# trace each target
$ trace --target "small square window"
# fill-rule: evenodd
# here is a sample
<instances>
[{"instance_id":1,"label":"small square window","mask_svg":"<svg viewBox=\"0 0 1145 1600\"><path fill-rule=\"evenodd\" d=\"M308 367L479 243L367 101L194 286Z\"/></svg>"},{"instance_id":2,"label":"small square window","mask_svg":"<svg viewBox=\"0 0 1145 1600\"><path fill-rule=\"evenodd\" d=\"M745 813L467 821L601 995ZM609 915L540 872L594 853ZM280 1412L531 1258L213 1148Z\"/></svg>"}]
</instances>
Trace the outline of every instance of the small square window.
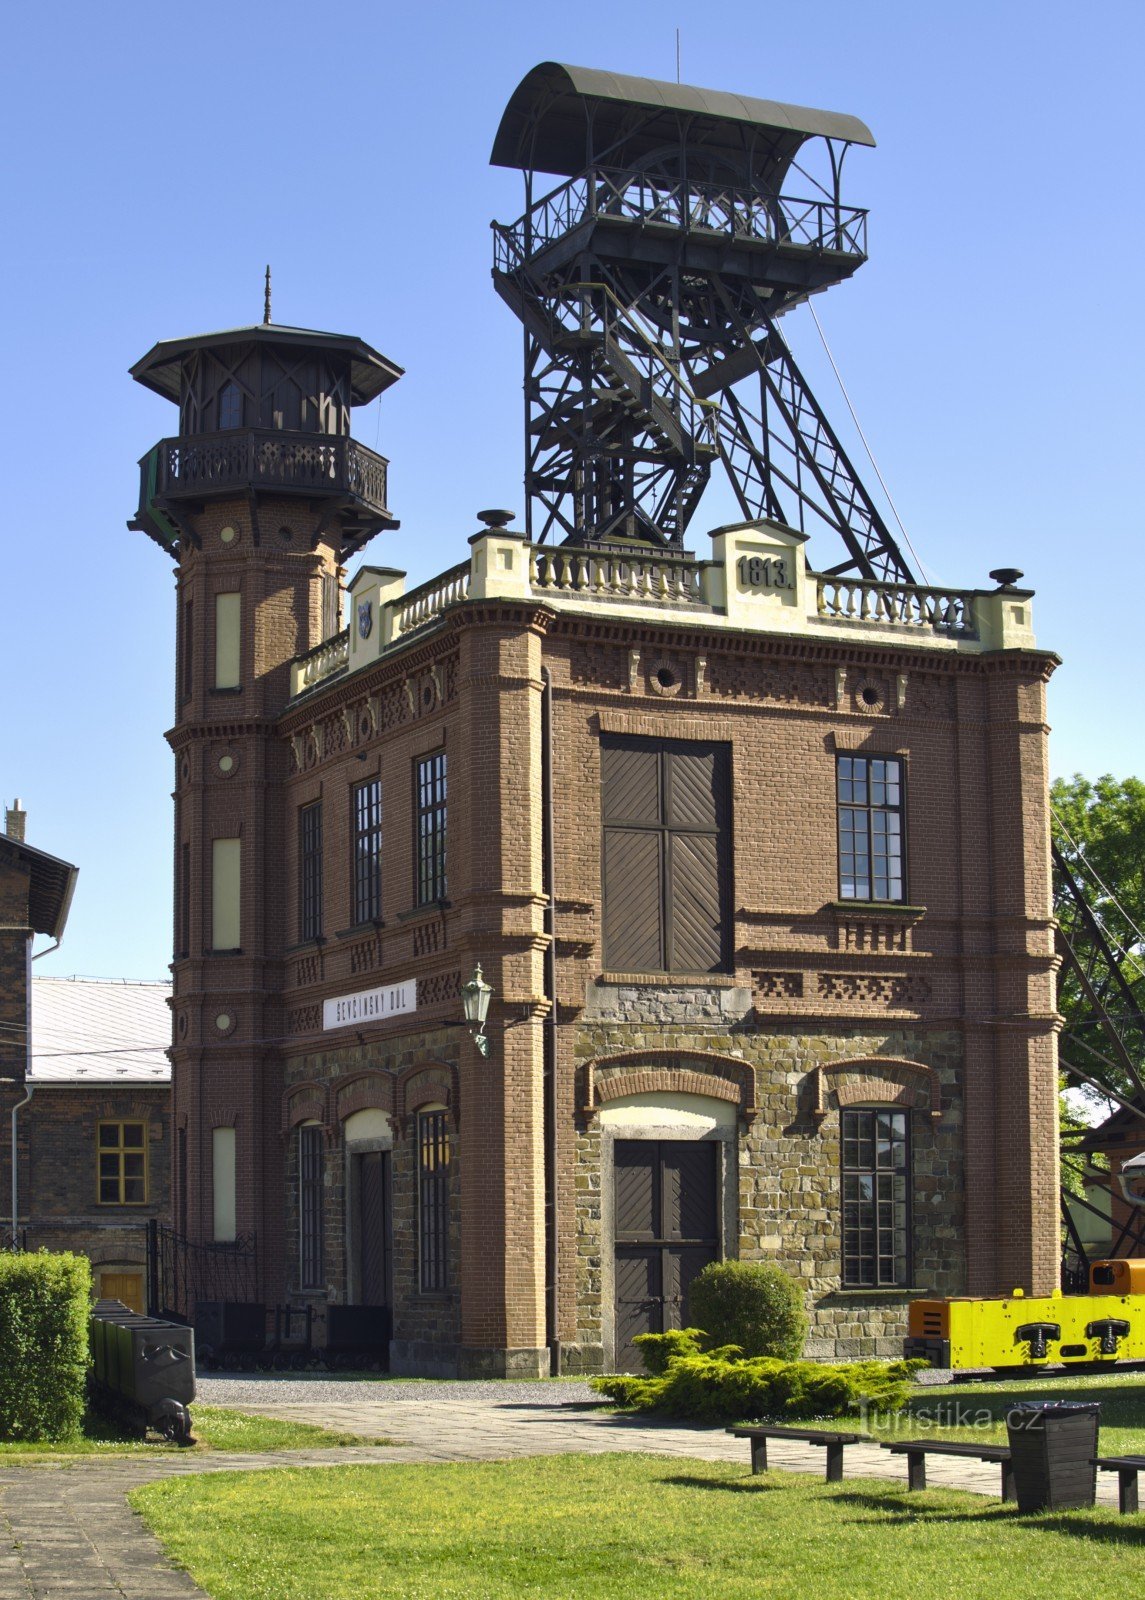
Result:
<instances>
[{"instance_id":1,"label":"small square window","mask_svg":"<svg viewBox=\"0 0 1145 1600\"><path fill-rule=\"evenodd\" d=\"M103 1121L97 1127L97 1183L98 1203L102 1205L145 1204L147 1200L146 1123L133 1121Z\"/></svg>"}]
</instances>

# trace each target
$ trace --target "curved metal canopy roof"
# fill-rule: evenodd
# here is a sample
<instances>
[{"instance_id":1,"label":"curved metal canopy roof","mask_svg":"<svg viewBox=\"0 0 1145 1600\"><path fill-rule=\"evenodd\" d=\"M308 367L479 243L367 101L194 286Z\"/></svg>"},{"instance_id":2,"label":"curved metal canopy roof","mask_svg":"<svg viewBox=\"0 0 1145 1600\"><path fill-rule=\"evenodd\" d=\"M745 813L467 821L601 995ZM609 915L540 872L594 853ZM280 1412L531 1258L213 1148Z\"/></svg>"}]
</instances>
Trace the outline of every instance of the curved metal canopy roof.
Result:
<instances>
[{"instance_id":1,"label":"curved metal canopy roof","mask_svg":"<svg viewBox=\"0 0 1145 1600\"><path fill-rule=\"evenodd\" d=\"M490 160L493 165L574 176L591 164L588 128L594 153L609 152L609 164L627 165L679 138L686 124L686 137L708 151L742 154L753 129L766 136L767 166L779 161L784 169L807 138L818 137L871 146L876 142L864 123L852 116L678 84L545 61L528 72L508 102L496 136Z\"/></svg>"},{"instance_id":2,"label":"curved metal canopy roof","mask_svg":"<svg viewBox=\"0 0 1145 1600\"><path fill-rule=\"evenodd\" d=\"M193 351L250 343L319 350L349 356L351 369L351 401L355 406L369 402L400 378L405 370L356 337L267 323L247 326L158 343L129 369L131 377L177 404L180 398L180 367L184 358Z\"/></svg>"}]
</instances>

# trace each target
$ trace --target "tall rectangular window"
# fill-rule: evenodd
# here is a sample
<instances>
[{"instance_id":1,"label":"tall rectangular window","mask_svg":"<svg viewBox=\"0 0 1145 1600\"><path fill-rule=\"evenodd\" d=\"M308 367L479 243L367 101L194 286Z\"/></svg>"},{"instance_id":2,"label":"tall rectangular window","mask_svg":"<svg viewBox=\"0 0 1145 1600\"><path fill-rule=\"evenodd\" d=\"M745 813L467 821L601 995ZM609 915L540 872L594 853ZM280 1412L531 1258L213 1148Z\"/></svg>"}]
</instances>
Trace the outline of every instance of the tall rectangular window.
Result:
<instances>
[{"instance_id":1,"label":"tall rectangular window","mask_svg":"<svg viewBox=\"0 0 1145 1600\"><path fill-rule=\"evenodd\" d=\"M418 905L427 905L447 898L447 757L443 750L416 762L416 900Z\"/></svg>"},{"instance_id":2,"label":"tall rectangular window","mask_svg":"<svg viewBox=\"0 0 1145 1600\"><path fill-rule=\"evenodd\" d=\"M146 1146L146 1124L142 1121L100 1121L97 1132L98 1190L99 1203L117 1205L147 1203Z\"/></svg>"},{"instance_id":3,"label":"tall rectangular window","mask_svg":"<svg viewBox=\"0 0 1145 1600\"><path fill-rule=\"evenodd\" d=\"M185 958L190 955L191 901L191 847L189 842L183 842L181 846L180 859L179 903L180 924L179 929L179 954Z\"/></svg>"},{"instance_id":4,"label":"tall rectangular window","mask_svg":"<svg viewBox=\"0 0 1145 1600\"><path fill-rule=\"evenodd\" d=\"M184 602L181 611L181 626L178 644L180 697L183 701L191 697L193 685L193 600L189 599Z\"/></svg>"},{"instance_id":5,"label":"tall rectangular window","mask_svg":"<svg viewBox=\"0 0 1145 1600\"><path fill-rule=\"evenodd\" d=\"M299 1129L300 1286L305 1289L324 1287L322 1205L324 1164L321 1126L307 1125Z\"/></svg>"},{"instance_id":6,"label":"tall rectangular window","mask_svg":"<svg viewBox=\"0 0 1145 1600\"><path fill-rule=\"evenodd\" d=\"M220 1126L212 1129L212 1175L213 1237L216 1242L233 1242L237 1235L236 1206L236 1133L234 1127Z\"/></svg>"},{"instance_id":7,"label":"tall rectangular window","mask_svg":"<svg viewBox=\"0 0 1145 1600\"><path fill-rule=\"evenodd\" d=\"M214 687L218 689L232 689L240 686L241 593L227 592L215 595L215 664Z\"/></svg>"},{"instance_id":8,"label":"tall rectangular window","mask_svg":"<svg viewBox=\"0 0 1145 1600\"><path fill-rule=\"evenodd\" d=\"M424 1292L444 1291L447 1287L448 1197L450 1147L444 1110L431 1110L418 1114L419 1232L420 1288Z\"/></svg>"},{"instance_id":9,"label":"tall rectangular window","mask_svg":"<svg viewBox=\"0 0 1145 1600\"><path fill-rule=\"evenodd\" d=\"M905 899L903 823L903 783L902 762L896 758L837 757L837 787L840 899L893 902Z\"/></svg>"},{"instance_id":10,"label":"tall rectangular window","mask_svg":"<svg viewBox=\"0 0 1145 1600\"><path fill-rule=\"evenodd\" d=\"M604 965L617 972L705 972L726 970L730 961L731 929L730 751L727 745L617 737L606 737L602 745Z\"/></svg>"},{"instance_id":11,"label":"tall rectangular window","mask_svg":"<svg viewBox=\"0 0 1145 1600\"><path fill-rule=\"evenodd\" d=\"M177 1211L177 1224L179 1233L185 1238L187 1234L188 1210L187 1128L181 1125L177 1130L175 1165L176 1169Z\"/></svg>"},{"instance_id":12,"label":"tall rectangular window","mask_svg":"<svg viewBox=\"0 0 1145 1600\"><path fill-rule=\"evenodd\" d=\"M321 576L322 630L323 639L331 638L341 630L342 593L337 573L323 572Z\"/></svg>"},{"instance_id":13,"label":"tall rectangular window","mask_svg":"<svg viewBox=\"0 0 1145 1600\"><path fill-rule=\"evenodd\" d=\"M212 841L212 906L211 919L212 935L211 948L215 951L235 951L241 947L241 840L237 838L217 838Z\"/></svg>"},{"instance_id":14,"label":"tall rectangular window","mask_svg":"<svg viewBox=\"0 0 1145 1600\"><path fill-rule=\"evenodd\" d=\"M848 1287L894 1287L909 1284L909 1149L907 1113L877 1109L842 1110L843 1240L843 1286Z\"/></svg>"},{"instance_id":15,"label":"tall rectangular window","mask_svg":"<svg viewBox=\"0 0 1145 1600\"><path fill-rule=\"evenodd\" d=\"M355 787L352 793L353 854L352 861L353 893L353 922L359 924L375 920L381 917L382 800L380 779L375 778Z\"/></svg>"},{"instance_id":16,"label":"tall rectangular window","mask_svg":"<svg viewBox=\"0 0 1145 1600\"><path fill-rule=\"evenodd\" d=\"M319 938L322 933L322 813L321 802L314 802L301 808L299 812L299 938L303 941Z\"/></svg>"}]
</instances>

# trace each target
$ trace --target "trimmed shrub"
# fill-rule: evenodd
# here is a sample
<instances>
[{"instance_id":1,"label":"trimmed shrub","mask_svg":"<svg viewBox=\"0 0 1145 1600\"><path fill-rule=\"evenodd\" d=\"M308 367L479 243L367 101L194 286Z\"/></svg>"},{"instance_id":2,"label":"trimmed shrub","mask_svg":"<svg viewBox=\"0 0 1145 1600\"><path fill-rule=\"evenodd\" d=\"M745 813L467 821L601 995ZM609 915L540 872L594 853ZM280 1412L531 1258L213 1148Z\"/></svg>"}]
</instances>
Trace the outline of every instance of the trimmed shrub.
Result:
<instances>
[{"instance_id":1,"label":"trimmed shrub","mask_svg":"<svg viewBox=\"0 0 1145 1600\"><path fill-rule=\"evenodd\" d=\"M689 1306L694 1319L706 1329L711 1345L737 1345L746 1357L773 1357L792 1362L800 1357L808 1327L802 1292L796 1283L779 1267L766 1263L730 1260L711 1263L693 1280L689 1288Z\"/></svg>"},{"instance_id":2,"label":"trimmed shrub","mask_svg":"<svg viewBox=\"0 0 1145 1600\"><path fill-rule=\"evenodd\" d=\"M687 1328L667 1331L659 1334L648 1333L635 1336L633 1343L638 1349L647 1372L658 1377L664 1374L669 1359L673 1356L698 1354L706 1334L699 1328Z\"/></svg>"},{"instance_id":3,"label":"trimmed shrub","mask_svg":"<svg viewBox=\"0 0 1145 1600\"><path fill-rule=\"evenodd\" d=\"M790 1421L898 1411L905 1403L916 1362L866 1362L838 1365L808 1361L786 1362L773 1357L729 1358L724 1351L707 1353L695 1352L669 1355L662 1375L643 1378L612 1376L593 1378L592 1387L626 1409L700 1420L757 1420Z\"/></svg>"},{"instance_id":4,"label":"trimmed shrub","mask_svg":"<svg viewBox=\"0 0 1145 1600\"><path fill-rule=\"evenodd\" d=\"M85 1410L85 1380L89 1362L90 1264L86 1258L72 1254L42 1251L34 1253L0 1253L0 1439L56 1442L76 1436Z\"/></svg>"}]
</instances>

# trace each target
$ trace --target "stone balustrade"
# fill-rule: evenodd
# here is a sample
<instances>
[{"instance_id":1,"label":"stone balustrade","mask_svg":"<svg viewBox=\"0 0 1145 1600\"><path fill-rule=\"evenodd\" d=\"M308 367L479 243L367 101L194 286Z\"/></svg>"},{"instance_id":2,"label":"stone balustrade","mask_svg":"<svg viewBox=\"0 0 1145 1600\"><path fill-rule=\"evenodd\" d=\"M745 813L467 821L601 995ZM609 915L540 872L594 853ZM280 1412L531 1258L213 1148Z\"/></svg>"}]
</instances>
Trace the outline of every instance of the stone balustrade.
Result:
<instances>
[{"instance_id":1,"label":"stone balustrade","mask_svg":"<svg viewBox=\"0 0 1145 1600\"><path fill-rule=\"evenodd\" d=\"M643 604L693 606L703 605L703 563L676 558L642 557L580 549L533 549L530 554L530 579L533 591L538 597L550 593L604 600L634 601Z\"/></svg>"},{"instance_id":2,"label":"stone balustrade","mask_svg":"<svg viewBox=\"0 0 1145 1600\"><path fill-rule=\"evenodd\" d=\"M977 635L972 592L826 576L817 576L816 581L816 614L823 621L921 629L973 638Z\"/></svg>"},{"instance_id":3,"label":"stone balustrade","mask_svg":"<svg viewBox=\"0 0 1145 1600\"><path fill-rule=\"evenodd\" d=\"M345 628L293 662L291 692L294 697L348 669L350 652L349 629Z\"/></svg>"},{"instance_id":4,"label":"stone balustrade","mask_svg":"<svg viewBox=\"0 0 1145 1600\"><path fill-rule=\"evenodd\" d=\"M392 638L396 640L436 620L447 608L468 598L470 587L470 562L465 562L412 591L393 606Z\"/></svg>"},{"instance_id":5,"label":"stone balustrade","mask_svg":"<svg viewBox=\"0 0 1145 1600\"><path fill-rule=\"evenodd\" d=\"M653 548L611 549L534 546L506 529L494 528L473 538L471 558L404 595L404 574L388 568L362 568L351 590L351 626L293 662L292 695L297 696L343 673L359 671L417 633L432 628L454 607L470 601L543 604L557 611L589 611L634 619L686 614L704 629L901 644L976 652L1012 648L1035 648L1029 592L1010 586L988 591L884 582L815 572L805 565L805 535L763 519L713 530L713 559L704 561Z\"/></svg>"}]
</instances>

